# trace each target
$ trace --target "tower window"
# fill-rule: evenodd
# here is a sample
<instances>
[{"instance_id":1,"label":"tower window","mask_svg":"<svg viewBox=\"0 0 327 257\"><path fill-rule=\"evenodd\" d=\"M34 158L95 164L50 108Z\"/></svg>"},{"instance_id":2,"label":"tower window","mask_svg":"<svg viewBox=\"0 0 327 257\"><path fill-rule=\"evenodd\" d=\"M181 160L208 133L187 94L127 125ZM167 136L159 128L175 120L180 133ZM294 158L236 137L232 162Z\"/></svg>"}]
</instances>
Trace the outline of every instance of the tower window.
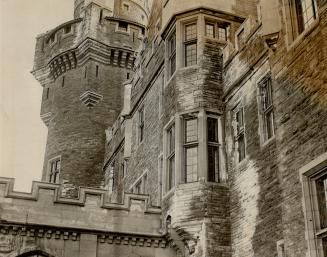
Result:
<instances>
[{"instance_id":1,"label":"tower window","mask_svg":"<svg viewBox=\"0 0 327 257\"><path fill-rule=\"evenodd\" d=\"M46 99L49 99L50 92L50 88L46 88Z\"/></svg>"},{"instance_id":2,"label":"tower window","mask_svg":"<svg viewBox=\"0 0 327 257\"><path fill-rule=\"evenodd\" d=\"M98 77L99 73L99 67L100 66L96 65L96 77Z\"/></svg>"},{"instance_id":3,"label":"tower window","mask_svg":"<svg viewBox=\"0 0 327 257\"><path fill-rule=\"evenodd\" d=\"M174 186L175 182L175 125L173 124L167 131L167 170L165 178L165 191L167 192L171 190Z\"/></svg>"},{"instance_id":4,"label":"tower window","mask_svg":"<svg viewBox=\"0 0 327 257\"><path fill-rule=\"evenodd\" d=\"M184 165L185 173L185 183L194 182L198 180L198 122L197 118L188 118L184 120L184 154L185 156L184 161L185 167Z\"/></svg>"},{"instance_id":5,"label":"tower window","mask_svg":"<svg viewBox=\"0 0 327 257\"><path fill-rule=\"evenodd\" d=\"M64 28L64 34L67 34L71 32L72 31L72 27L70 25L65 27Z\"/></svg>"},{"instance_id":6,"label":"tower window","mask_svg":"<svg viewBox=\"0 0 327 257\"><path fill-rule=\"evenodd\" d=\"M142 106L139 111L139 119L138 124L139 122L138 126L139 130L139 142L142 142L144 138L144 106Z\"/></svg>"},{"instance_id":7,"label":"tower window","mask_svg":"<svg viewBox=\"0 0 327 257\"><path fill-rule=\"evenodd\" d=\"M87 67L85 67L84 76L84 78L87 78Z\"/></svg>"},{"instance_id":8,"label":"tower window","mask_svg":"<svg viewBox=\"0 0 327 257\"><path fill-rule=\"evenodd\" d=\"M63 76L62 79L62 85L60 86L64 87L65 83L65 76Z\"/></svg>"},{"instance_id":9,"label":"tower window","mask_svg":"<svg viewBox=\"0 0 327 257\"><path fill-rule=\"evenodd\" d=\"M123 5L123 9L126 11L129 11L129 5L124 3Z\"/></svg>"},{"instance_id":10,"label":"tower window","mask_svg":"<svg viewBox=\"0 0 327 257\"><path fill-rule=\"evenodd\" d=\"M171 77L174 73L176 70L176 32L174 31L170 36L168 40L168 48L169 68L168 66L169 72L169 77Z\"/></svg>"},{"instance_id":11,"label":"tower window","mask_svg":"<svg viewBox=\"0 0 327 257\"><path fill-rule=\"evenodd\" d=\"M243 107L237 107L233 112L234 134L234 138L235 146L237 150L238 156L238 162L241 162L245 157L245 140L244 117L244 112Z\"/></svg>"},{"instance_id":12,"label":"tower window","mask_svg":"<svg viewBox=\"0 0 327 257\"><path fill-rule=\"evenodd\" d=\"M208 146L208 181L213 182L220 182L219 179L220 176L219 171L219 149L218 128L218 119L213 117L208 117L207 120L207 124Z\"/></svg>"},{"instance_id":13,"label":"tower window","mask_svg":"<svg viewBox=\"0 0 327 257\"><path fill-rule=\"evenodd\" d=\"M262 123L263 141L267 141L268 140L274 136L274 113L273 109L272 92L272 81L270 75L267 75L263 80L259 82L260 100L261 109Z\"/></svg>"},{"instance_id":14,"label":"tower window","mask_svg":"<svg viewBox=\"0 0 327 257\"><path fill-rule=\"evenodd\" d=\"M118 29L121 31L127 32L128 30L128 23L126 22L120 21L118 24Z\"/></svg>"},{"instance_id":15,"label":"tower window","mask_svg":"<svg viewBox=\"0 0 327 257\"><path fill-rule=\"evenodd\" d=\"M186 67L191 66L197 64L197 24L195 23L191 23L193 24L188 24L185 26L184 41L184 54L185 54L184 58L184 62Z\"/></svg>"},{"instance_id":16,"label":"tower window","mask_svg":"<svg viewBox=\"0 0 327 257\"><path fill-rule=\"evenodd\" d=\"M59 158L58 158L51 160L49 163L50 170L49 171L49 182L52 183L59 183L59 176L61 164L61 159Z\"/></svg>"}]
</instances>

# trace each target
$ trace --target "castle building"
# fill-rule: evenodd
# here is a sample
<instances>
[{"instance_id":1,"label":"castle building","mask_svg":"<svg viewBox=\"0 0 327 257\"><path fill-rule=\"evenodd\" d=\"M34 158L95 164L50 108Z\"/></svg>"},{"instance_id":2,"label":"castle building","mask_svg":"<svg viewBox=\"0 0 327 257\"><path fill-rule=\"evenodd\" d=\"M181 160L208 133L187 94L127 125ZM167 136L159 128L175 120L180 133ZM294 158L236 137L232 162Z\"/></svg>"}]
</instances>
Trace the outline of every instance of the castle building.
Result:
<instances>
[{"instance_id":1,"label":"castle building","mask_svg":"<svg viewBox=\"0 0 327 257\"><path fill-rule=\"evenodd\" d=\"M74 19L59 26L37 37L33 74L43 87L41 117L49 130L41 182L33 182L31 194L13 191L14 179L0 177L0 256L9 257L36 256L71 257L327 257L327 5L326 0L152 0L75 0Z\"/></svg>"}]
</instances>

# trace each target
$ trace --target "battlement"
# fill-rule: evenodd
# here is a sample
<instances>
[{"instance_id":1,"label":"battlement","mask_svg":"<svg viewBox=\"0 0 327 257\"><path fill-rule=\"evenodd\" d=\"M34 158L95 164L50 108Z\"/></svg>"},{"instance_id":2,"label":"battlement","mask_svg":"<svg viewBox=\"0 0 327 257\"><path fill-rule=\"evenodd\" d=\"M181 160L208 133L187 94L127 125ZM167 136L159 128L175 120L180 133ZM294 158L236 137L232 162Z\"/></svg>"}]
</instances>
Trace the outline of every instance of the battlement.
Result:
<instances>
[{"instance_id":1,"label":"battlement","mask_svg":"<svg viewBox=\"0 0 327 257\"><path fill-rule=\"evenodd\" d=\"M52 226L60 227L71 228L90 229L100 231L107 231L121 233L136 234L154 236L160 236L159 231L161 227L160 216L161 212L160 208L149 206L149 196L143 195L125 194L123 204L113 203L108 202L109 196L105 190L86 188L80 188L78 195L78 199L68 199L60 196L60 185L38 182L33 181L31 193L27 193L17 192L13 190L14 186L14 179L10 178L0 178L0 194L1 210L0 219L6 223L23 224L34 224ZM142 221L142 226L139 225Z\"/></svg>"}]
</instances>

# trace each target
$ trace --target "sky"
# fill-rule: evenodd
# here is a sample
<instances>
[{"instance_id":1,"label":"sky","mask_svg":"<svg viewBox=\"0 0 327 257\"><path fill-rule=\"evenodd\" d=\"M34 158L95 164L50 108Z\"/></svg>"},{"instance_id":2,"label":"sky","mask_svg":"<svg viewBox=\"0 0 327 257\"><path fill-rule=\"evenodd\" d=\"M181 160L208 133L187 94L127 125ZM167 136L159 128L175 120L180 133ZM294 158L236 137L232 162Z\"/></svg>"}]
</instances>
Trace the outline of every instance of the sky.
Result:
<instances>
[{"instance_id":1,"label":"sky","mask_svg":"<svg viewBox=\"0 0 327 257\"><path fill-rule=\"evenodd\" d=\"M16 179L15 184L15 190L29 192L31 188L31 184L33 180L40 180L43 163L44 152L46 143L47 130L40 118L40 109L42 88L30 73L33 67L33 62L35 42L36 36L53 28L60 24L73 18L73 0L0 0L0 176L5 177L12 177Z\"/></svg>"}]
</instances>

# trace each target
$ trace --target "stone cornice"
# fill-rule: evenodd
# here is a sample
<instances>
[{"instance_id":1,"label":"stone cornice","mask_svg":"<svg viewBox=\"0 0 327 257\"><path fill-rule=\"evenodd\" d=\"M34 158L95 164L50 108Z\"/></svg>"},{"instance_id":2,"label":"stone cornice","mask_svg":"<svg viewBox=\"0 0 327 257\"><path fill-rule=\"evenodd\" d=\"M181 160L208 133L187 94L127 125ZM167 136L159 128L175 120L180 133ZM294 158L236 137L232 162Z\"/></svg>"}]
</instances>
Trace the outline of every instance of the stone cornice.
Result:
<instances>
[{"instance_id":1,"label":"stone cornice","mask_svg":"<svg viewBox=\"0 0 327 257\"><path fill-rule=\"evenodd\" d=\"M86 62L90 60L94 60L98 62L106 65L110 65L120 67L128 69L132 69L134 65L135 59L135 53L132 49L124 47L119 48L110 46L102 43L94 39L90 38L85 38L78 46L67 51L61 53L52 58L48 63L48 65L41 68L37 70L33 70L32 73L41 84L43 86L49 83L54 81L58 77L66 72L79 66L83 66Z\"/></svg>"}]
</instances>

